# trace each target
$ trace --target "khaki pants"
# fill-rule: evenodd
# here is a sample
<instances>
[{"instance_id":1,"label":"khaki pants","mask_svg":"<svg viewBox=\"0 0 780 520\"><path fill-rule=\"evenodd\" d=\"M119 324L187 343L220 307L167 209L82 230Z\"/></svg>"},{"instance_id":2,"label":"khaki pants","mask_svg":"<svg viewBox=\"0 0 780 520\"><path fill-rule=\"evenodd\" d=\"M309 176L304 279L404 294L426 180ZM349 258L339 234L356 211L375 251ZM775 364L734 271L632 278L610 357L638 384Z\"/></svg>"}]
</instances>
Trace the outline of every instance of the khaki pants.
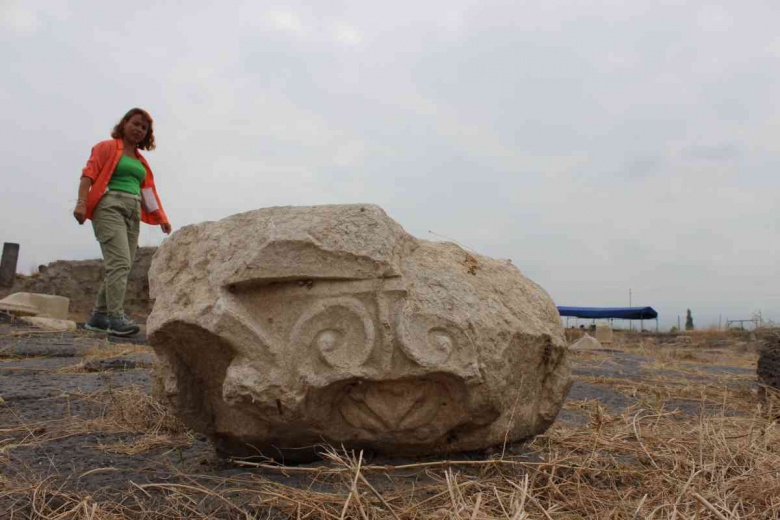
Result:
<instances>
[{"instance_id":1,"label":"khaki pants","mask_svg":"<svg viewBox=\"0 0 780 520\"><path fill-rule=\"evenodd\" d=\"M127 193L110 191L102 197L93 214L92 223L95 235L100 244L104 260L105 278L98 293L94 311L105 313L112 317L121 316L124 312L124 302L128 278L135 256L138 242L140 223L140 198Z\"/></svg>"}]
</instances>

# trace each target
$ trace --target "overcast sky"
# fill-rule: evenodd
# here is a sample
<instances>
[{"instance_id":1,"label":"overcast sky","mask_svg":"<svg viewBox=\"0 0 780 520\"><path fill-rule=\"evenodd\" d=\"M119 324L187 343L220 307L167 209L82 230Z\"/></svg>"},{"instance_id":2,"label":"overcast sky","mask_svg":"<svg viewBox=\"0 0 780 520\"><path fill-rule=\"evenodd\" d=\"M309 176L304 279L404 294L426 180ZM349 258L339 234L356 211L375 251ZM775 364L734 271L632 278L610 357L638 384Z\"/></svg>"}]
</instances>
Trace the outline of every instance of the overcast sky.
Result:
<instances>
[{"instance_id":1,"label":"overcast sky","mask_svg":"<svg viewBox=\"0 0 780 520\"><path fill-rule=\"evenodd\" d=\"M165 206L174 228L266 206L366 202L380 205L409 232L424 239L448 238L489 256L507 258L548 291L558 305L616 306L637 305L653 305L666 329L689 307L699 328L762 311L764 317L780 322L780 176L780 4L772 0L714 2L675 0L411 1L205 2L192 0L118 3L101 1L0 0L0 92L2 179L0 241L21 243L19 272L59 259L98 258L100 250L89 225L79 226L71 216L80 174L93 144L108 137L112 127L131 106L142 106L154 116L158 150L147 153ZM140 245L158 245L164 238L158 228L144 226Z\"/></svg>"}]
</instances>

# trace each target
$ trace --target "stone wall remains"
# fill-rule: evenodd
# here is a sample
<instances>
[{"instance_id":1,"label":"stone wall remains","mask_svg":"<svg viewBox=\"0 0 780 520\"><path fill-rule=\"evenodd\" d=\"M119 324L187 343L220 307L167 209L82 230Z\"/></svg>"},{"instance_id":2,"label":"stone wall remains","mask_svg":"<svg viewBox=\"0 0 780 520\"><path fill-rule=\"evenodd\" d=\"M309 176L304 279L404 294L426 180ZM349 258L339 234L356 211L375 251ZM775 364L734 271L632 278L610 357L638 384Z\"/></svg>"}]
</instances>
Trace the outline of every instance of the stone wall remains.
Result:
<instances>
[{"instance_id":1,"label":"stone wall remains","mask_svg":"<svg viewBox=\"0 0 780 520\"><path fill-rule=\"evenodd\" d=\"M71 261L60 260L39 267L39 272L31 276L17 275L12 288L3 288L0 297L17 292L26 292L59 295L70 299L69 311L71 319L78 321L85 321L92 309L96 295L103 278L103 261L100 259ZM149 296L148 272L151 261L157 247L143 247L138 249L129 278L125 302L125 312L135 320L144 321L153 308Z\"/></svg>"}]
</instances>

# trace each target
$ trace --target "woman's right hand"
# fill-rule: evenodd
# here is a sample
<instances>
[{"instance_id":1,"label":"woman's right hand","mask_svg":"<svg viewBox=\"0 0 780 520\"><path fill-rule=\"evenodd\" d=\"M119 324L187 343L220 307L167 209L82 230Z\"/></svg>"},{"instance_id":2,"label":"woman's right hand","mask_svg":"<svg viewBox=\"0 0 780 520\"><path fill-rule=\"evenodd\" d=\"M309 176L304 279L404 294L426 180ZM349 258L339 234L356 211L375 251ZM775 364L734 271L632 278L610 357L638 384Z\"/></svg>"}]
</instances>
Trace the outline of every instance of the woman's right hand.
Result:
<instances>
[{"instance_id":1,"label":"woman's right hand","mask_svg":"<svg viewBox=\"0 0 780 520\"><path fill-rule=\"evenodd\" d=\"M79 201L76 206L73 212L73 215L80 225L84 223L86 219L86 201Z\"/></svg>"}]
</instances>

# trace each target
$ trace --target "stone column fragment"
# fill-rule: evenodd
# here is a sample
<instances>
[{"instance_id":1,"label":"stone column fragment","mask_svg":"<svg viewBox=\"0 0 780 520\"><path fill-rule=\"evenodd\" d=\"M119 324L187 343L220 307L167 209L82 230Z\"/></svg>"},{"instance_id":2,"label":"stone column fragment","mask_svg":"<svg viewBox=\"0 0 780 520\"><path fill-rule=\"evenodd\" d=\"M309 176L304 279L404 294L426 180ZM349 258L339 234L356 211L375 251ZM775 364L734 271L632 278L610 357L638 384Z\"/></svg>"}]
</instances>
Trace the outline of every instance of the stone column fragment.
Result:
<instances>
[{"instance_id":1,"label":"stone column fragment","mask_svg":"<svg viewBox=\"0 0 780 520\"><path fill-rule=\"evenodd\" d=\"M18 261L19 248L20 248L19 244L13 243L4 243L3 248L2 257L0 261L0 286L9 287L13 285L15 275Z\"/></svg>"}]
</instances>

